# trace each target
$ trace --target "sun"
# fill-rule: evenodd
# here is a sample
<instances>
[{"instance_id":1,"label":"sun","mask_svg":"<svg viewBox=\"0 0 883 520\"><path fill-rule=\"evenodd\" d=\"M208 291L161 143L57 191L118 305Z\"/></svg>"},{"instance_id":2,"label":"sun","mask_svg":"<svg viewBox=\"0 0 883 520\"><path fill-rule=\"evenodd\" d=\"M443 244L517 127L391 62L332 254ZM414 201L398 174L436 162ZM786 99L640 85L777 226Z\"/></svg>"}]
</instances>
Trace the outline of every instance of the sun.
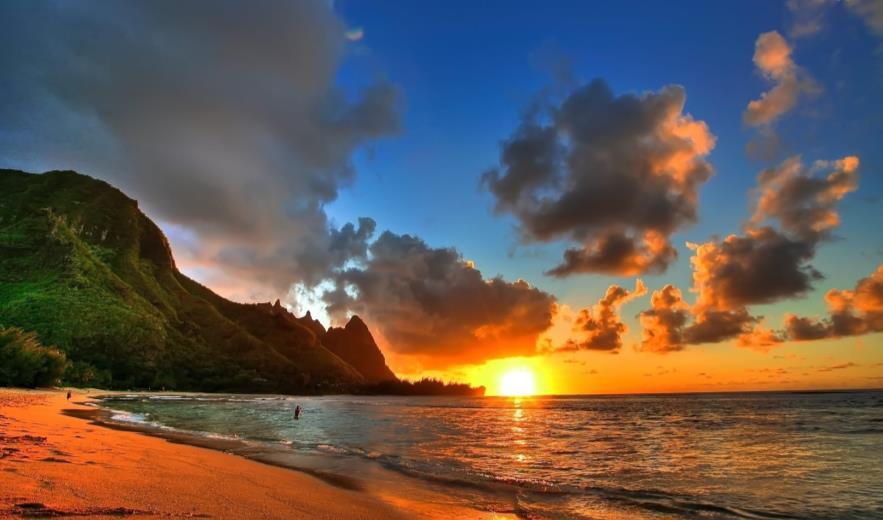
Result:
<instances>
[{"instance_id":1,"label":"sun","mask_svg":"<svg viewBox=\"0 0 883 520\"><path fill-rule=\"evenodd\" d=\"M534 374L530 369L524 368L518 368L510 370L503 374L500 380L500 394L504 396L528 396L535 394L535 385Z\"/></svg>"}]
</instances>

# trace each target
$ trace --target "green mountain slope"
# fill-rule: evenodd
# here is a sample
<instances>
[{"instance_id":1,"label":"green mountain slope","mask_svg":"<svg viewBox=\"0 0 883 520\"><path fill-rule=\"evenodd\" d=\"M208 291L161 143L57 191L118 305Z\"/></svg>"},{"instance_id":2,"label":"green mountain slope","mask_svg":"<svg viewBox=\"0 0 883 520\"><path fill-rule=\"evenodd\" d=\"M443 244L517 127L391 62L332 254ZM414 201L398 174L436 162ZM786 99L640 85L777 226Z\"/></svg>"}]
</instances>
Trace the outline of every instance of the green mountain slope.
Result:
<instances>
[{"instance_id":1,"label":"green mountain slope","mask_svg":"<svg viewBox=\"0 0 883 520\"><path fill-rule=\"evenodd\" d=\"M165 388L178 390L305 392L338 391L350 389L365 382L359 371L322 346L309 320L298 318L269 304L239 304L223 298L177 271L163 232L139 210L137 203L107 183L70 171L56 171L38 175L10 170L0 170L0 324L35 331L43 343L59 347L74 364L66 376L69 382L120 388Z\"/></svg>"}]
</instances>

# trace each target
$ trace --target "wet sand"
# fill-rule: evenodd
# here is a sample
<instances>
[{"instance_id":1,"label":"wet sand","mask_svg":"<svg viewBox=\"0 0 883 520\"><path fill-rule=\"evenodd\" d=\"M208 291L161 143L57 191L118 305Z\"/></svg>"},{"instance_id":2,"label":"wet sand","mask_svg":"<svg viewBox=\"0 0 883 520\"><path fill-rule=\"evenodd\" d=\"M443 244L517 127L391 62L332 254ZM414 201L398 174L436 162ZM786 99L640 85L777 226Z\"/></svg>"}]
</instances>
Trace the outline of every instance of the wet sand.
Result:
<instances>
[{"instance_id":1,"label":"wet sand","mask_svg":"<svg viewBox=\"0 0 883 520\"><path fill-rule=\"evenodd\" d=\"M223 445L209 449L176 443L174 439L157 438L128 431L100 426L90 420L98 411L93 407L75 403L87 400L87 395L75 391L70 403L66 401L64 391L0 390L0 516L46 517L50 516L246 518L388 519L436 516L426 511L405 511L346 482L331 482L303 473L260 463L220 451Z\"/></svg>"}]
</instances>

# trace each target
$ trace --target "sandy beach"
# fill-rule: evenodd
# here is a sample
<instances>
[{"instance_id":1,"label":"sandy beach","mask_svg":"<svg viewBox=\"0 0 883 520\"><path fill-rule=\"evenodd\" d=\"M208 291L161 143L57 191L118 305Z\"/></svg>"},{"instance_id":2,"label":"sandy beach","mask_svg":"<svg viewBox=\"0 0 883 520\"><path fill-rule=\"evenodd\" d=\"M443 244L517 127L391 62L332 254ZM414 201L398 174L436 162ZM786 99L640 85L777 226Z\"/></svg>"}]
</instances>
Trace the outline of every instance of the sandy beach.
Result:
<instances>
[{"instance_id":1,"label":"sandy beach","mask_svg":"<svg viewBox=\"0 0 883 520\"><path fill-rule=\"evenodd\" d=\"M369 494L334 486L310 475L259 463L219 451L173 443L163 439L98 426L84 419L65 415L62 410L80 410L82 414L93 413L95 408L74 403L86 400L86 395L75 392L69 403L62 391L33 391L0 389L0 509L0 516L113 516L231 518L328 518L392 519L414 517Z\"/></svg>"}]
</instances>

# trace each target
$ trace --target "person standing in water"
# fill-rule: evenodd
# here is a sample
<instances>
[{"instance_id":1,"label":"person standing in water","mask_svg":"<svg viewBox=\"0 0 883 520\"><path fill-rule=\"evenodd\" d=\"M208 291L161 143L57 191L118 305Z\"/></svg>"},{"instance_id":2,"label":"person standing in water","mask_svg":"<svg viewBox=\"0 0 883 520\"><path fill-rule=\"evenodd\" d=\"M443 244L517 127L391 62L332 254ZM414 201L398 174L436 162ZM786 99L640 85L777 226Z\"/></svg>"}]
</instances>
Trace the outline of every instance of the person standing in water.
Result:
<instances>
[{"instance_id":1,"label":"person standing in water","mask_svg":"<svg viewBox=\"0 0 883 520\"><path fill-rule=\"evenodd\" d=\"M67 391L67 395L66 397L68 401L71 399L71 395L72 395L70 390Z\"/></svg>"},{"instance_id":2,"label":"person standing in water","mask_svg":"<svg viewBox=\"0 0 883 520\"><path fill-rule=\"evenodd\" d=\"M301 407L298 405L297 405L295 410L294 417L295 420L299 420L299 417L301 413Z\"/></svg>"}]
</instances>

